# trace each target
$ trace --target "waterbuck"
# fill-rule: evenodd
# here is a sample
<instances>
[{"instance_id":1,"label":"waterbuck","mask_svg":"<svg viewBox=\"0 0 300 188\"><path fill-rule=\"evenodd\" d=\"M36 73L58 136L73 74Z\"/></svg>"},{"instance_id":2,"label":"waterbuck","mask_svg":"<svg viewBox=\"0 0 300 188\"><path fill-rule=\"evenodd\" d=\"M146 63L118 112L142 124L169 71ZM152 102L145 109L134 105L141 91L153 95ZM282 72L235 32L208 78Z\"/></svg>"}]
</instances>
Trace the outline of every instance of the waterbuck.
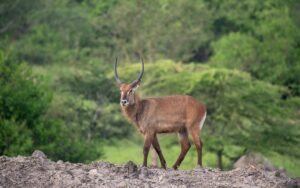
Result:
<instances>
[{"instance_id":1,"label":"waterbuck","mask_svg":"<svg viewBox=\"0 0 300 188\"><path fill-rule=\"evenodd\" d=\"M153 146L159 157L162 168L166 169L166 162L162 153L157 137L157 133L171 133L175 132L178 133L181 146L181 153L172 168L177 169L180 165L191 146L189 139L189 134L191 135L197 151L197 158L198 156L197 164L202 166L202 142L200 136L202 127L206 117L206 107L191 96L183 95L178 95L141 99L135 92L141 82L144 71L144 63L142 58L141 61L141 70L137 79L129 84L122 83L118 77L117 68L117 58L116 60L114 70L115 79L118 84L120 91L120 103L123 114L131 123L133 123L144 137L144 146L143 151L144 157L143 162L143 166L147 166L147 159L150 147Z\"/></svg>"}]
</instances>

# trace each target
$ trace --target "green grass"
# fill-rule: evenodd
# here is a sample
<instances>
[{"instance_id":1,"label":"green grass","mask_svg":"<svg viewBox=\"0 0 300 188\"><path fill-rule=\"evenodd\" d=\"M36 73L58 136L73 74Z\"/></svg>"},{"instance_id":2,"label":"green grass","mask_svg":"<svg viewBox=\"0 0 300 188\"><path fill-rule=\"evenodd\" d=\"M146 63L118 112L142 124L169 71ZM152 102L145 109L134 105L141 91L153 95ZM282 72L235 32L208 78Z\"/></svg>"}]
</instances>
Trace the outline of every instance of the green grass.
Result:
<instances>
[{"instance_id":1,"label":"green grass","mask_svg":"<svg viewBox=\"0 0 300 188\"><path fill-rule=\"evenodd\" d=\"M138 141L124 140L117 141L112 144L106 143L103 148L104 150L104 156L100 159L107 161L117 164L125 164L130 160L139 165L143 164L142 163L143 157L143 140L138 138ZM177 137L174 135L163 135L159 136L159 140L163 154L167 162L167 167L171 167L174 163L179 155L180 151L180 144L171 144L172 142L176 142ZM196 154L194 145L192 145L191 149L190 149L181 165L179 169L185 170L192 169L196 167L197 160L197 156ZM210 166L210 167L215 165L216 158L214 154L203 151L203 165L206 166ZM148 165L151 164L151 151L148 158ZM160 162L158 162L158 163L160 167Z\"/></svg>"},{"instance_id":2,"label":"green grass","mask_svg":"<svg viewBox=\"0 0 300 188\"><path fill-rule=\"evenodd\" d=\"M143 140L140 138L133 138L129 140L121 140L115 141L112 143L106 143L103 148L104 150L104 156L100 160L108 161L112 163L119 164L125 164L130 160L139 165L143 164L142 163L143 157L142 149L143 151ZM167 162L167 167L172 167L178 156L180 152L180 144L173 144L178 141L176 135L163 135L159 136L159 140L163 154ZM286 169L289 176L291 177L295 177L300 175L300 160L291 157L279 155L275 153L265 157L267 157L277 168L282 168ZM197 158L194 145L192 145L191 149L190 149L181 165L179 169L183 170L187 170L192 169L196 167L196 162ZM203 166L216 168L216 157L213 153L206 151L204 146L203 157ZM228 168L230 165L228 160L224 156L223 163L224 161L224 166ZM148 165L151 164L151 153L149 153L148 161ZM158 163L160 167L160 162L158 162Z\"/></svg>"},{"instance_id":3,"label":"green grass","mask_svg":"<svg viewBox=\"0 0 300 188\"><path fill-rule=\"evenodd\" d=\"M300 160L293 157L291 157L280 155L276 153L273 153L267 156L267 158L271 161L274 166L278 168L282 168L286 169L289 176L291 177L295 177L300 176Z\"/></svg>"}]
</instances>

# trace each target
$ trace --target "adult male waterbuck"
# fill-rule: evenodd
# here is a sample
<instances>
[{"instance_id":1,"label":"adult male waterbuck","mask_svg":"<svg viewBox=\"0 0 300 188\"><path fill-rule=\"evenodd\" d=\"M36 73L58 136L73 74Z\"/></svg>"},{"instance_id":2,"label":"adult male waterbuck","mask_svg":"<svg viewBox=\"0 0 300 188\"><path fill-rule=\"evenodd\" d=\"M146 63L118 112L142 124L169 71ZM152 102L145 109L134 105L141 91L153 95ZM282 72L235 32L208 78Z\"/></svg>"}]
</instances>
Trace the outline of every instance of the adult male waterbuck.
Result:
<instances>
[{"instance_id":1,"label":"adult male waterbuck","mask_svg":"<svg viewBox=\"0 0 300 188\"><path fill-rule=\"evenodd\" d=\"M125 116L130 122L134 124L144 137L144 144L143 153L144 155L143 166L147 166L147 160L148 154L151 144L159 156L162 168L166 168L166 162L161 151L159 143L156 134L161 133L168 133L177 132L179 136L181 147L181 153L172 168L177 169L183 160L191 145L189 141L189 134L191 135L197 151L198 165L202 166L202 144L200 136L202 126L203 126L206 116L206 106L194 99L193 97L185 95L178 95L161 97L140 99L140 98L135 92L139 86L144 72L144 64L141 58L141 70L137 79L129 84L122 83L118 77L117 70L117 58L116 60L114 70L115 79L119 86L121 95L120 99L120 103L122 111Z\"/></svg>"}]
</instances>

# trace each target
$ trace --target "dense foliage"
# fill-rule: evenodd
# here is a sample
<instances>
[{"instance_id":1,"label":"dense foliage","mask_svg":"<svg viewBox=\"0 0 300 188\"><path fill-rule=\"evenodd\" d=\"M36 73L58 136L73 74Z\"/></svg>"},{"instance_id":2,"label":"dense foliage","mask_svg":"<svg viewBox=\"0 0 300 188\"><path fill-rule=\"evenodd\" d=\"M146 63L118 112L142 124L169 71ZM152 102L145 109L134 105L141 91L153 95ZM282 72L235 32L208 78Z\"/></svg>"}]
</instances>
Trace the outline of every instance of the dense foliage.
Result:
<instances>
[{"instance_id":1,"label":"dense foliage","mask_svg":"<svg viewBox=\"0 0 300 188\"><path fill-rule=\"evenodd\" d=\"M208 116L203 135L206 152L216 154L217 159L212 165L229 168L238 157L249 152L259 152L267 156L275 154L287 160L299 159L300 133L300 121L299 117L300 105L300 18L297 9L300 5L296 0L283 1L279 0L249 0L245 1L233 0L224 1L218 0L180 0L175 2L170 0L142 1L131 0L127 1L65 0L35 0L30 2L15 0L0 1L0 155L28 154L38 147L53 158L74 161L91 161L106 155L101 146L115 140L130 138L137 134L120 113L118 101L119 93L113 79L113 63L116 56L121 60L120 77L129 82L136 78L139 70L139 64L132 65L128 62L136 62L142 55L146 61L145 74L140 91L141 96L157 96L175 94L187 94L205 102L208 108ZM294 175L300 173L293 171Z\"/></svg>"},{"instance_id":2,"label":"dense foliage","mask_svg":"<svg viewBox=\"0 0 300 188\"><path fill-rule=\"evenodd\" d=\"M59 118L55 118L47 112L55 108L50 105L52 94L47 86L43 85L38 81L41 77L35 76L30 72L30 67L23 63L19 64L11 61L1 53L0 60L0 83L1 83L0 98L0 155L9 155L26 154L31 152L35 149L43 149L48 155L54 159L62 159L73 161L88 161L101 155L101 150L97 151L97 147L93 141L86 141L80 137L80 134L76 134L76 128L64 124ZM72 129L71 131L67 129ZM90 148L92 146L95 148Z\"/></svg>"}]
</instances>

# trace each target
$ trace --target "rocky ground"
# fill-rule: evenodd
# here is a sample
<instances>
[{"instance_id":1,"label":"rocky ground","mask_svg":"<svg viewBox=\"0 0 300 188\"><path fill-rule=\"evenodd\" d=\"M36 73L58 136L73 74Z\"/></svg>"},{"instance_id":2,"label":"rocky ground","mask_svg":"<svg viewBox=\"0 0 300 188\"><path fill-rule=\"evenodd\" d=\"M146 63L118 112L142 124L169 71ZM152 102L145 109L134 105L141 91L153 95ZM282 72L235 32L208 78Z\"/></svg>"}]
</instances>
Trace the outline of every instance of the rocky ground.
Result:
<instances>
[{"instance_id":1,"label":"rocky ground","mask_svg":"<svg viewBox=\"0 0 300 188\"><path fill-rule=\"evenodd\" d=\"M124 165L116 165L106 162L96 162L89 164L74 164L67 162L59 161L55 162L50 160L40 151L36 151L29 157L20 156L16 157L12 157L0 156L0 188L15 187L106 187L171 187L260 187L300 187L299 178L291 179L279 171L268 171L252 166L245 168L240 168L229 171L220 171L216 169L206 168L198 168L186 171L169 169L165 170L157 168L147 168L138 166L130 161Z\"/></svg>"}]
</instances>

